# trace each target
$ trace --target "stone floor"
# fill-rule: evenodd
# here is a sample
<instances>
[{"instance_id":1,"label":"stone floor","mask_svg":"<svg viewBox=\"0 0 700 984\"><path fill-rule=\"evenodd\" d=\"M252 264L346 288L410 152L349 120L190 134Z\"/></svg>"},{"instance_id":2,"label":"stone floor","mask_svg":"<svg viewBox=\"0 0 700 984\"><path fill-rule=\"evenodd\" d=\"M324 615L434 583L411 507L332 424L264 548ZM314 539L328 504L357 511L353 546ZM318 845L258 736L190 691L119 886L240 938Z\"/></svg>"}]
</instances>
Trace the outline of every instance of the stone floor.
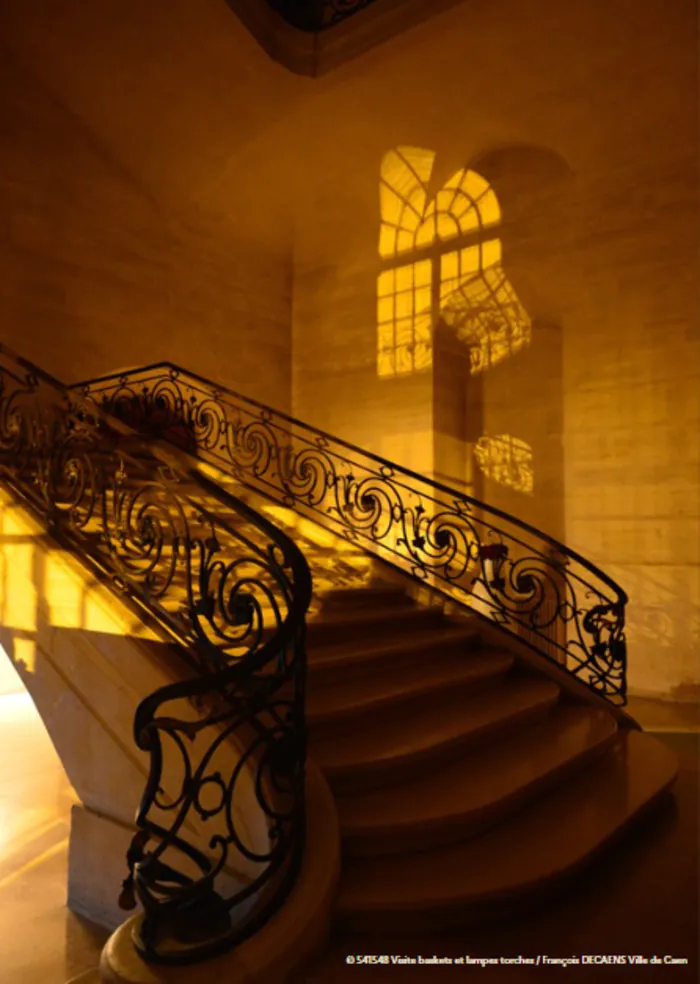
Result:
<instances>
[{"instance_id":1,"label":"stone floor","mask_svg":"<svg viewBox=\"0 0 700 984\"><path fill-rule=\"evenodd\" d=\"M657 733L672 732L676 733L691 732L700 733L700 704L690 702L678 703L630 695L628 699L626 709L632 717L640 723L645 730Z\"/></svg>"},{"instance_id":2,"label":"stone floor","mask_svg":"<svg viewBox=\"0 0 700 984\"><path fill-rule=\"evenodd\" d=\"M98 963L100 952L108 934L74 915L66 909L67 858L70 808L75 797L52 744L28 694L14 693L0 696L0 981L4 984L62 984Z\"/></svg>"},{"instance_id":3,"label":"stone floor","mask_svg":"<svg viewBox=\"0 0 700 984\"><path fill-rule=\"evenodd\" d=\"M614 977L647 981L662 978L672 983L698 979L698 734L690 708L647 701L629 708L642 724L654 729L676 750L682 765L674 796L577 885L564 901L495 931L466 932L459 937L398 939L336 938L323 958L298 980L314 984L353 981L365 976L380 982L390 977L404 982L463 979L469 971L447 966L347 966L346 954L383 954L494 957L541 954L564 957L574 954L654 954L689 958L689 965L588 968L588 974L602 970ZM0 695L0 981L4 984L62 984L96 965L107 933L72 914L65 907L69 808L75 797L29 696L17 693ZM485 966L487 981L538 979L543 968ZM568 967L567 978L580 972ZM545 977L561 970L551 967Z\"/></svg>"}]
</instances>

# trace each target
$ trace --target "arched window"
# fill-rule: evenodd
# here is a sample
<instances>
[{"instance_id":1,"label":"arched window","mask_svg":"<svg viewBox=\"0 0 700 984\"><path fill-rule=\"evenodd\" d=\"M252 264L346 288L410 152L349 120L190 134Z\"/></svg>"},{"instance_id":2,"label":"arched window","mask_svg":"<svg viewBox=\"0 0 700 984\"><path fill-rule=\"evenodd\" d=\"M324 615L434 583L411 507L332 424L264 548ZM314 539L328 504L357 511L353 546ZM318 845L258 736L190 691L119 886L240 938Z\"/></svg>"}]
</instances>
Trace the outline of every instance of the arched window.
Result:
<instances>
[{"instance_id":1,"label":"arched window","mask_svg":"<svg viewBox=\"0 0 700 984\"><path fill-rule=\"evenodd\" d=\"M435 157L434 152L419 148L401 147L386 153L381 164L380 189L381 221L379 251L383 267L378 279L378 376L387 377L412 373L429 367L432 362L432 332L440 316L469 347L472 373L502 360L529 342L531 324L501 266L501 240L492 234L502 218L495 193L484 177L464 167L453 175L429 202L427 192Z\"/></svg>"}]
</instances>

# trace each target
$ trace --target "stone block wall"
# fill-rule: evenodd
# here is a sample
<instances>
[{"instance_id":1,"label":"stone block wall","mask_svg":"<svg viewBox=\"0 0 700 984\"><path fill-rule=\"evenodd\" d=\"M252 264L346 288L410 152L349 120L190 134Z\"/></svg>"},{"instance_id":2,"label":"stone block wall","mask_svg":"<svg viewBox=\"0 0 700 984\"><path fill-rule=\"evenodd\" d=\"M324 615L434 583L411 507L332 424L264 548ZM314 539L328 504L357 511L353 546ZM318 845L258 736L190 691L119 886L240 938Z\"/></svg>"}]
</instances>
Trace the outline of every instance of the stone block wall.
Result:
<instances>
[{"instance_id":1,"label":"stone block wall","mask_svg":"<svg viewBox=\"0 0 700 984\"><path fill-rule=\"evenodd\" d=\"M488 480L481 483L484 498L559 537L617 579L628 593L629 684L632 691L689 699L698 693L700 497L699 493L700 347L697 298L698 225L697 218L697 21L695 4L608 2L562 5L550 0L519 1L496 5L459 4L320 80L303 109L274 134L285 142L299 126L308 167L299 184L295 254L293 395L296 414L382 453L393 447L400 462L428 473L441 470L433 454L450 441L433 441L434 411L452 400L439 390L452 378L430 372L389 380L377 379L375 304L379 219L378 179L382 154L398 145L436 150L437 187L461 166L469 165L489 179L501 202L504 268L530 316L558 333L559 356L545 343L484 375L480 406L485 432L525 437L534 448L534 496L524 496Z\"/></svg>"},{"instance_id":2,"label":"stone block wall","mask_svg":"<svg viewBox=\"0 0 700 984\"><path fill-rule=\"evenodd\" d=\"M164 203L105 146L86 121L71 110L19 57L0 58L0 322L0 339L65 382L163 360L175 362L284 409L289 409L291 274L288 249L283 255L253 244L230 220L194 206L186 197Z\"/></svg>"},{"instance_id":3,"label":"stone block wall","mask_svg":"<svg viewBox=\"0 0 700 984\"><path fill-rule=\"evenodd\" d=\"M604 569L627 590L631 690L686 699L698 694L700 494L700 337L697 298L698 27L695 0L593 0L578 4L533 0L457 4L323 77L302 80L269 61L223 4L153 0L146 23L135 0L116 0L41 22L51 5L8 3L15 57L1 59L0 310L3 337L58 375L75 378L162 358L176 360L308 421L424 474L460 469L485 499L560 538ZM391 379L376 376L379 183L381 157L395 146L418 146L435 151L435 188L464 165L483 173L500 198L504 269L535 326L531 348L483 375L464 430L457 421L463 396L456 373L429 370ZM485 434L523 438L534 450L534 495L527 496L475 472L469 457L476 414Z\"/></svg>"}]
</instances>

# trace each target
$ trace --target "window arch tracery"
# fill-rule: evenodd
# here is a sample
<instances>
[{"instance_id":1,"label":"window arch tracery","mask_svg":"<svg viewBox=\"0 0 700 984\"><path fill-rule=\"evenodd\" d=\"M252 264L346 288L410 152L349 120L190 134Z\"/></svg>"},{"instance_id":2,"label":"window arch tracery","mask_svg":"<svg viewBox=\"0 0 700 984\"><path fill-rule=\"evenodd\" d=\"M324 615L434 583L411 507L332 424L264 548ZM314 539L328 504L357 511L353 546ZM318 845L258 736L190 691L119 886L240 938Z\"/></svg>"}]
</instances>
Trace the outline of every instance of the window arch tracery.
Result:
<instances>
[{"instance_id":1,"label":"window arch tracery","mask_svg":"<svg viewBox=\"0 0 700 984\"><path fill-rule=\"evenodd\" d=\"M436 153L422 148L399 147L386 153L381 163L379 252L384 268L378 278L377 303L377 370L380 377L401 376L426 369L432 364L432 333L440 316L469 348L471 372L478 372L502 360L529 343L532 325L501 265L501 240L492 234L501 221L500 205L490 184L477 172L464 168L454 173L430 201L428 191Z\"/></svg>"}]
</instances>

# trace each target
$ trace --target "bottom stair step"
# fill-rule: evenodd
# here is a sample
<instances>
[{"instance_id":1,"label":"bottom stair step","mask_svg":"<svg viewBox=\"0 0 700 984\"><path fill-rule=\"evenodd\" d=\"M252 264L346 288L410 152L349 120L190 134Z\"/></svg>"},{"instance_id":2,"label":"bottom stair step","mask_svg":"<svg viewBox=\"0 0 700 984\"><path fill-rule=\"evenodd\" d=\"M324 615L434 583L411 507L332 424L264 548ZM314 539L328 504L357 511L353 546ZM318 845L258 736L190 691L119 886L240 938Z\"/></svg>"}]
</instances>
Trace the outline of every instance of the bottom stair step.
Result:
<instances>
[{"instance_id":1,"label":"bottom stair step","mask_svg":"<svg viewBox=\"0 0 700 984\"><path fill-rule=\"evenodd\" d=\"M617 723L612 714L591 707L562 704L553 708L544 720L489 745L466 751L464 756L401 785L337 798L345 856L405 854L461 842L494 825L609 749L618 734Z\"/></svg>"},{"instance_id":2,"label":"bottom stair step","mask_svg":"<svg viewBox=\"0 0 700 984\"><path fill-rule=\"evenodd\" d=\"M517 734L519 729L544 715L557 703L560 688L549 680L536 678L508 679L488 692L471 695L452 694L418 709L410 707L386 717L380 713L369 714L361 726L351 732L325 737L310 736L309 753L321 769L336 794L397 784L463 753L465 748L510 733Z\"/></svg>"},{"instance_id":3,"label":"bottom stair step","mask_svg":"<svg viewBox=\"0 0 700 984\"><path fill-rule=\"evenodd\" d=\"M677 775L677 762L671 750L643 732L624 731L613 748L594 763L495 828L472 841L459 845L408 855L380 858L354 858L344 864L337 914L343 928L367 932L440 931L484 921L514 911L540 893L548 893L588 863L632 821L667 790Z\"/></svg>"}]
</instances>

